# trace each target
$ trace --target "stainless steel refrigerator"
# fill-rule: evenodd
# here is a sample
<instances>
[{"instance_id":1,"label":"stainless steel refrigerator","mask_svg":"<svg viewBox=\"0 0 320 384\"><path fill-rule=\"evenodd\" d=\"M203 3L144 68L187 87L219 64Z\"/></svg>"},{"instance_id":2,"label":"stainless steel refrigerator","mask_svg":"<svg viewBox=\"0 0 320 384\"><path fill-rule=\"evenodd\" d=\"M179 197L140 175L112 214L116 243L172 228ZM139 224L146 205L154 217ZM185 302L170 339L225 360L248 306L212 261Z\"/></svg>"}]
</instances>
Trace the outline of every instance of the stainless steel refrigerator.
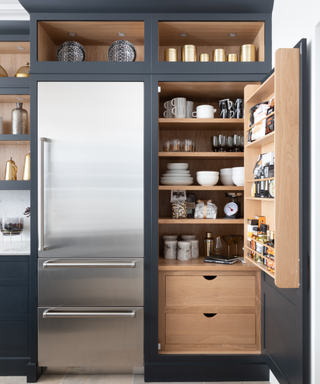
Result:
<instances>
[{"instance_id":1,"label":"stainless steel refrigerator","mask_svg":"<svg viewBox=\"0 0 320 384\"><path fill-rule=\"evenodd\" d=\"M143 145L144 123L144 84L140 82L38 82L38 188L39 200L38 213L39 246L38 261L39 291L38 302L38 328L39 366L54 367L114 367L120 373L132 368L143 366L143 249L144 234L143 223Z\"/></svg>"}]
</instances>

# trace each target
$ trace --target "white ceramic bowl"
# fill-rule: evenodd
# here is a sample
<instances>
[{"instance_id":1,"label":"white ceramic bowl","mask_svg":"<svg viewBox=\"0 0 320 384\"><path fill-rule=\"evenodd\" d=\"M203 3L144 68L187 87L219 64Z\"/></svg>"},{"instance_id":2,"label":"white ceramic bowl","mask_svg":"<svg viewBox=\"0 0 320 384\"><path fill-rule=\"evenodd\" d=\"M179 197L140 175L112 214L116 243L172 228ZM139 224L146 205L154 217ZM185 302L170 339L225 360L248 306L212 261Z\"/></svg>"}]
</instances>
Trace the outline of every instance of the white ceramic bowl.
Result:
<instances>
[{"instance_id":1,"label":"white ceramic bowl","mask_svg":"<svg viewBox=\"0 0 320 384\"><path fill-rule=\"evenodd\" d=\"M232 176L232 180L235 185L238 186L244 186L244 175L233 174Z\"/></svg>"},{"instance_id":2,"label":"white ceramic bowl","mask_svg":"<svg viewBox=\"0 0 320 384\"><path fill-rule=\"evenodd\" d=\"M188 163L168 163L167 166L168 169L171 170L178 170L176 169L182 170L186 170L188 167Z\"/></svg>"},{"instance_id":3,"label":"white ceramic bowl","mask_svg":"<svg viewBox=\"0 0 320 384\"><path fill-rule=\"evenodd\" d=\"M222 184L226 186L230 186L234 185L232 178L232 174L220 174L220 179Z\"/></svg>"},{"instance_id":4,"label":"white ceramic bowl","mask_svg":"<svg viewBox=\"0 0 320 384\"><path fill-rule=\"evenodd\" d=\"M216 185L219 179L219 172L211 171L199 171L201 172L197 172L197 181L200 185L205 186L211 186Z\"/></svg>"},{"instance_id":5,"label":"white ceramic bowl","mask_svg":"<svg viewBox=\"0 0 320 384\"><path fill-rule=\"evenodd\" d=\"M220 174L224 173L228 174L232 174L232 168L223 168L225 169L220 169Z\"/></svg>"}]
</instances>

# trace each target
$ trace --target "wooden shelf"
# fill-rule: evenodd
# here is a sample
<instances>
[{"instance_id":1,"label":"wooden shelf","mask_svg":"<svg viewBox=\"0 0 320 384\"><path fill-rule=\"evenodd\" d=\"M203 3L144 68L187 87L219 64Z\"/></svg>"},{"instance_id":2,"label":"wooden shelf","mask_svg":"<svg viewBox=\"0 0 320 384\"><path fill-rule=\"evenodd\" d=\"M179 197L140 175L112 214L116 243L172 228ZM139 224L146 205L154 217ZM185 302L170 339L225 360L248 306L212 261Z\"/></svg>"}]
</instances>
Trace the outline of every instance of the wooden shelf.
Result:
<instances>
[{"instance_id":1,"label":"wooden shelf","mask_svg":"<svg viewBox=\"0 0 320 384\"><path fill-rule=\"evenodd\" d=\"M159 218L158 223L159 224L179 224L177 225L184 224L204 224L204 225L208 224L212 225L213 224L223 224L227 225L236 224L244 224L244 219L220 219L222 218L214 219L181 219L163 218Z\"/></svg>"},{"instance_id":2,"label":"wooden shelf","mask_svg":"<svg viewBox=\"0 0 320 384\"><path fill-rule=\"evenodd\" d=\"M270 276L274 279L275 279L275 274L269 271L265 265L261 263L259 263L255 261L249 257L248 256L244 256L245 261L247 261L251 263L262 270L264 272Z\"/></svg>"},{"instance_id":3,"label":"wooden shelf","mask_svg":"<svg viewBox=\"0 0 320 384\"><path fill-rule=\"evenodd\" d=\"M176 259L174 260L169 260L159 257L158 269L164 271L182 271L195 270L200 271L198 270L213 271L245 271L243 272L252 271L257 271L256 267L250 264L245 264L241 262L238 262L234 264L230 265L223 264L209 263L204 262L204 256L200 256L199 258L188 261L181 261Z\"/></svg>"},{"instance_id":4,"label":"wooden shelf","mask_svg":"<svg viewBox=\"0 0 320 384\"><path fill-rule=\"evenodd\" d=\"M16 103L20 102L23 103L23 109L25 103L30 103L30 95L24 94L25 95L13 94L1 94L0 97L0 103ZM24 100L21 100L22 98ZM19 98L20 100L18 100Z\"/></svg>"},{"instance_id":5,"label":"wooden shelf","mask_svg":"<svg viewBox=\"0 0 320 384\"><path fill-rule=\"evenodd\" d=\"M255 141L245 145L246 148L251 147L261 147L263 146L271 143L274 142L274 138L275 132L272 132L259 139L258 139Z\"/></svg>"},{"instance_id":6,"label":"wooden shelf","mask_svg":"<svg viewBox=\"0 0 320 384\"><path fill-rule=\"evenodd\" d=\"M245 180L246 183L252 183L257 181L261 181L274 180L275 178L276 177L271 177L269 178L259 179Z\"/></svg>"},{"instance_id":7,"label":"wooden shelf","mask_svg":"<svg viewBox=\"0 0 320 384\"><path fill-rule=\"evenodd\" d=\"M262 254L247 246L245 246L246 249L253 252L259 256L265 259L269 259L266 257ZM260 242L259 244L261 244ZM262 245L264 245L263 243Z\"/></svg>"},{"instance_id":8,"label":"wooden shelf","mask_svg":"<svg viewBox=\"0 0 320 384\"><path fill-rule=\"evenodd\" d=\"M200 191L243 191L245 187L239 186L200 186L196 185L184 186L175 186L159 185L158 189L161 190L179 190Z\"/></svg>"},{"instance_id":9,"label":"wooden shelf","mask_svg":"<svg viewBox=\"0 0 320 384\"><path fill-rule=\"evenodd\" d=\"M260 103L264 101L268 101L267 99L270 95L274 93L274 86L275 74L273 73L250 97L245 100L245 103L255 104Z\"/></svg>"},{"instance_id":10,"label":"wooden shelf","mask_svg":"<svg viewBox=\"0 0 320 384\"><path fill-rule=\"evenodd\" d=\"M0 180L0 190L30 190L31 184L30 179L29 181L19 180L10 181L4 180Z\"/></svg>"},{"instance_id":11,"label":"wooden shelf","mask_svg":"<svg viewBox=\"0 0 320 384\"><path fill-rule=\"evenodd\" d=\"M205 159L203 158L211 159L209 158L216 159L231 159L244 158L244 152L159 152L159 157L162 158L181 158L200 159Z\"/></svg>"},{"instance_id":12,"label":"wooden shelf","mask_svg":"<svg viewBox=\"0 0 320 384\"><path fill-rule=\"evenodd\" d=\"M216 130L243 129L244 119L225 119L219 118L207 119L185 118L180 119L176 118L159 118L159 130L192 130L196 129L207 130Z\"/></svg>"},{"instance_id":13,"label":"wooden shelf","mask_svg":"<svg viewBox=\"0 0 320 384\"><path fill-rule=\"evenodd\" d=\"M263 121L274 115L275 112L270 113L268 116L267 116L262 119L257 123L252 125L247 131L251 130L253 128L257 125L261 123Z\"/></svg>"},{"instance_id":14,"label":"wooden shelf","mask_svg":"<svg viewBox=\"0 0 320 384\"><path fill-rule=\"evenodd\" d=\"M254 239L250 238L250 240L254 241L256 243L264 246L273 250L275 250L275 248L267 245Z\"/></svg>"},{"instance_id":15,"label":"wooden shelf","mask_svg":"<svg viewBox=\"0 0 320 384\"><path fill-rule=\"evenodd\" d=\"M244 198L247 200L259 201L263 201L274 202L275 200L275 198L261 198L249 197Z\"/></svg>"}]
</instances>

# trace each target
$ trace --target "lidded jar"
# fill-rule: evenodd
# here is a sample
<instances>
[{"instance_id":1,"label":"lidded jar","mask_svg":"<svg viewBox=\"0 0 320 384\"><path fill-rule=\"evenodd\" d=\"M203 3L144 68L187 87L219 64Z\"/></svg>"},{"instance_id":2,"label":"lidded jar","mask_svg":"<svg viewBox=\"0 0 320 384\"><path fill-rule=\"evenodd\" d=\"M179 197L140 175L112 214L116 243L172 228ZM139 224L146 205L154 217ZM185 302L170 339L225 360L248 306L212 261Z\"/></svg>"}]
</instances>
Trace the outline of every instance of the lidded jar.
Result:
<instances>
[{"instance_id":1,"label":"lidded jar","mask_svg":"<svg viewBox=\"0 0 320 384\"><path fill-rule=\"evenodd\" d=\"M30 77L30 65L27 61L24 66L20 67L17 71L15 75L15 77Z\"/></svg>"},{"instance_id":2,"label":"lidded jar","mask_svg":"<svg viewBox=\"0 0 320 384\"><path fill-rule=\"evenodd\" d=\"M12 112L12 120L11 118L12 126L12 134L28 134L28 112L24 109L22 108L23 104L24 103L17 103L17 108L13 109Z\"/></svg>"}]
</instances>

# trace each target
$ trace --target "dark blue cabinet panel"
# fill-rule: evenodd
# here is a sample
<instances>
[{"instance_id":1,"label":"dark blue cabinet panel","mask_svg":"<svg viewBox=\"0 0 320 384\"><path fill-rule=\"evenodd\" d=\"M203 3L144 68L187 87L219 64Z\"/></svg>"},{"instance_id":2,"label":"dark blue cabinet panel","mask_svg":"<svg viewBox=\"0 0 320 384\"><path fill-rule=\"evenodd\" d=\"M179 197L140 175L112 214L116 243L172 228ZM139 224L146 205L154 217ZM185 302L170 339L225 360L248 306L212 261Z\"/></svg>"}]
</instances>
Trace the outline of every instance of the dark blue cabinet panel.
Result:
<instances>
[{"instance_id":1,"label":"dark blue cabinet panel","mask_svg":"<svg viewBox=\"0 0 320 384\"><path fill-rule=\"evenodd\" d=\"M27 314L28 312L28 286L24 285L24 286L0 286L0 315L4 315ZM1 338L0 343L1 345Z\"/></svg>"},{"instance_id":2,"label":"dark blue cabinet panel","mask_svg":"<svg viewBox=\"0 0 320 384\"><path fill-rule=\"evenodd\" d=\"M29 348L28 327L28 321L14 321L0 321L0 350L26 350Z\"/></svg>"}]
</instances>

